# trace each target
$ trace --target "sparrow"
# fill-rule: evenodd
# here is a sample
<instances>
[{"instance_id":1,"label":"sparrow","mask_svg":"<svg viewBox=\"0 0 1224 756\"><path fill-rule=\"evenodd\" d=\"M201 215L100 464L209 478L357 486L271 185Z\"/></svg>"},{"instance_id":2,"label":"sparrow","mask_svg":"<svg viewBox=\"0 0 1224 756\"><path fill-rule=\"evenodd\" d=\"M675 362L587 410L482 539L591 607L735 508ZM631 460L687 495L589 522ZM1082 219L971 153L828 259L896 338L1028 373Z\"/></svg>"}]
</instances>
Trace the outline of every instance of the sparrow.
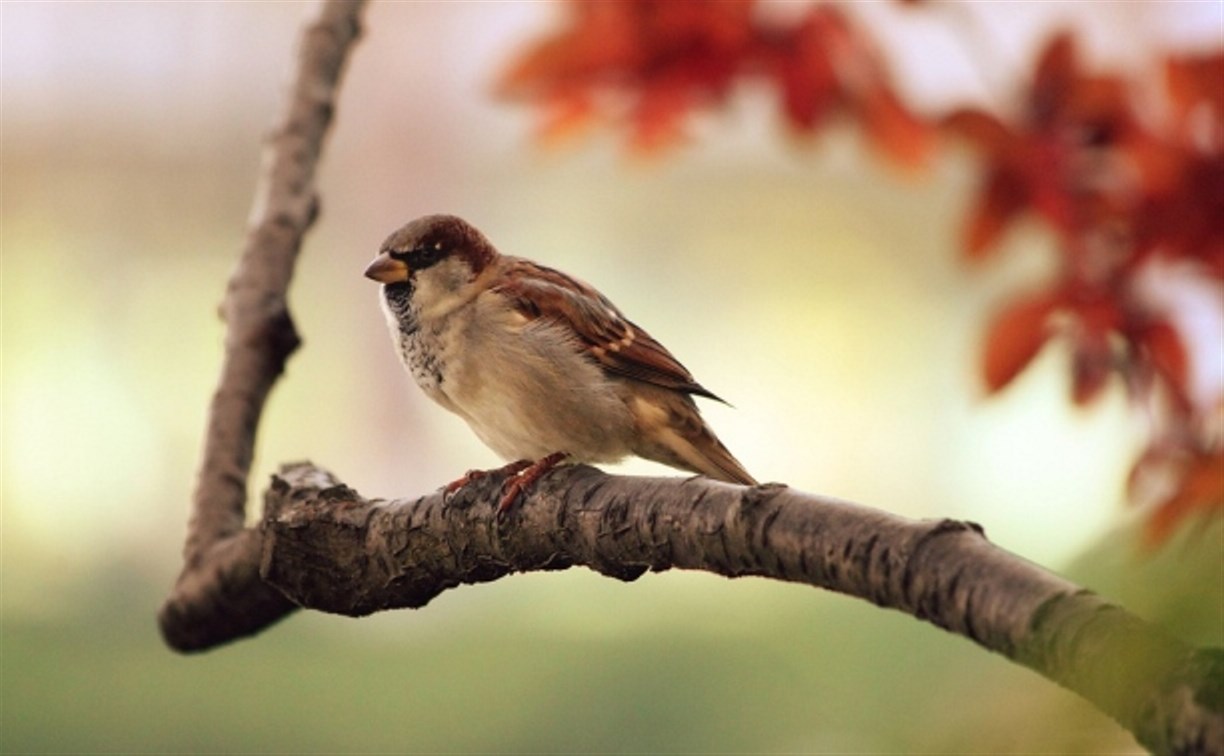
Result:
<instances>
[{"instance_id":1,"label":"sparrow","mask_svg":"<svg viewBox=\"0 0 1224 756\"><path fill-rule=\"evenodd\" d=\"M479 230L457 216L438 214L415 219L389 235L363 275L382 284L382 306L400 361L429 398L464 419L481 441L510 464L501 470L510 473L497 509L502 515L524 489L562 461L609 463L634 455L726 482L749 485L757 483L703 421L693 396L724 401L702 386L672 354L587 282L524 258L501 254ZM451 493L482 474L475 470L446 488Z\"/></svg>"}]
</instances>

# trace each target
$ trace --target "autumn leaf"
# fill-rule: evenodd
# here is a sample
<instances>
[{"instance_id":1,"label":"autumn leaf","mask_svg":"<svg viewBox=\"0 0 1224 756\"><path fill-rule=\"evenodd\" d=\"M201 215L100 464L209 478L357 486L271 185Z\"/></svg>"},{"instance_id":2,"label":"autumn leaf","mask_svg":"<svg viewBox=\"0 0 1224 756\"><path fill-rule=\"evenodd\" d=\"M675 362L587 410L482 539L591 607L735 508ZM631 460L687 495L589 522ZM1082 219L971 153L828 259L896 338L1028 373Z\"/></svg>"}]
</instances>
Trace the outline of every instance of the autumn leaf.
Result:
<instances>
[{"instance_id":1,"label":"autumn leaf","mask_svg":"<svg viewBox=\"0 0 1224 756\"><path fill-rule=\"evenodd\" d=\"M1077 292L1075 288L1079 284L1072 282L1071 296L1078 294L1082 297L1072 303L1071 310L1074 321L1070 330L1072 349L1072 399L1077 406L1086 406L1100 396L1115 365L1115 355L1110 343L1111 337L1120 332L1124 323L1124 314L1112 297L1108 296L1108 291Z\"/></svg>"},{"instance_id":2,"label":"autumn leaf","mask_svg":"<svg viewBox=\"0 0 1224 756\"><path fill-rule=\"evenodd\" d=\"M1224 510L1224 451L1195 453L1181 474L1179 484L1174 492L1157 506L1152 516L1147 519L1145 530L1145 545L1151 548L1163 543L1171 535L1175 525L1195 513L1220 515Z\"/></svg>"},{"instance_id":3,"label":"autumn leaf","mask_svg":"<svg viewBox=\"0 0 1224 756\"><path fill-rule=\"evenodd\" d=\"M1132 335L1133 341L1140 347L1142 358L1150 361L1158 373L1162 375L1179 399L1185 401L1187 385L1188 359L1182 339L1175 328L1165 320L1154 320L1144 325Z\"/></svg>"},{"instance_id":4,"label":"autumn leaf","mask_svg":"<svg viewBox=\"0 0 1224 756\"><path fill-rule=\"evenodd\" d=\"M905 107L891 88L882 81L878 81L863 96L860 106L865 130L877 149L900 167L914 171L926 167L933 142L934 128L918 118Z\"/></svg>"},{"instance_id":5,"label":"autumn leaf","mask_svg":"<svg viewBox=\"0 0 1224 756\"><path fill-rule=\"evenodd\" d=\"M1216 52L1210 55L1177 57L1167 60L1165 68L1165 82L1174 111L1174 120L1180 139L1187 144L1196 144L1201 149L1218 151L1222 149L1224 140L1224 83L1224 52ZM1202 112L1203 116L1196 116L1195 112Z\"/></svg>"},{"instance_id":6,"label":"autumn leaf","mask_svg":"<svg viewBox=\"0 0 1224 756\"><path fill-rule=\"evenodd\" d=\"M761 77L773 83L780 92L784 122L797 132L812 133L835 111L858 121L876 151L904 169L923 168L931 151L934 127L912 113L895 93L879 57L863 35L833 5L815 4L795 22L783 23L755 17L755 0L589 0L567 4L571 14L562 29L523 52L506 70L496 88L501 96L522 98L542 105L544 138L554 140L600 120L626 127L635 153L653 153L682 141L688 117L724 104L738 82Z\"/></svg>"},{"instance_id":7,"label":"autumn leaf","mask_svg":"<svg viewBox=\"0 0 1224 756\"><path fill-rule=\"evenodd\" d=\"M541 139L551 144L555 144L574 137L588 128L594 117L594 106L590 99L581 93L560 94L551 100L544 108L544 117L539 125L539 134Z\"/></svg>"},{"instance_id":8,"label":"autumn leaf","mask_svg":"<svg viewBox=\"0 0 1224 756\"><path fill-rule=\"evenodd\" d=\"M1048 292L1015 300L998 313L987 330L982 370L988 392L995 393L1010 383L1033 359L1049 337L1048 317L1059 306L1059 300Z\"/></svg>"},{"instance_id":9,"label":"autumn leaf","mask_svg":"<svg viewBox=\"0 0 1224 756\"><path fill-rule=\"evenodd\" d=\"M683 120L690 107L690 91L682 80L664 80L655 81L641 93L632 116L635 125L632 135L631 146L640 154L648 155L681 141L683 137Z\"/></svg>"},{"instance_id":10,"label":"autumn leaf","mask_svg":"<svg viewBox=\"0 0 1224 756\"><path fill-rule=\"evenodd\" d=\"M1113 362L1107 338L1099 334L1092 334L1082 338L1075 344L1072 356L1072 401L1078 406L1087 406L1099 397L1107 384Z\"/></svg>"},{"instance_id":11,"label":"autumn leaf","mask_svg":"<svg viewBox=\"0 0 1224 756\"><path fill-rule=\"evenodd\" d=\"M1056 120L1066 101L1069 93L1073 88L1078 67L1074 40L1068 32L1061 32L1048 42L1037 63L1029 97L1029 117L1034 125L1042 128Z\"/></svg>"},{"instance_id":12,"label":"autumn leaf","mask_svg":"<svg viewBox=\"0 0 1224 756\"><path fill-rule=\"evenodd\" d=\"M1017 219L1030 214L1048 230L1056 267L1051 290L1021 297L998 313L987 328L981 368L988 392L1002 391L1034 358L1051 336L1051 316L1058 312L1071 354L1071 401L1084 406L1099 397L1116 371L1134 404L1149 408L1164 385L1170 396L1153 416L1152 446L1164 460L1196 455L1220 467L1220 453L1203 439L1206 411L1186 396L1191 364L1207 346L1184 340L1169 321L1152 315L1142 300L1143 278L1154 261L1185 268L1216 282L1224 282L1224 51L1173 57L1164 64L1165 106L1141 111L1159 94L1107 70L1087 70L1072 32L1051 35L1014 94L1020 105L1014 112L961 108L934 119L913 113L897 91L869 28L859 28L837 3L808 4L796 14L760 13L754 0L572 0L562 27L526 50L502 76L499 93L529 101L539 107L543 138L553 142L603 122L623 131L634 153L655 155L684 141L692 115L724 107L743 82L761 82L777 91L779 120L795 134L812 135L836 120L856 128L873 151L902 169L917 170L928 164L936 133L960 139L974 151L979 178L962 223L962 254L971 262L991 255ZM1152 533L1164 533L1184 514L1220 501L1221 482L1198 465L1169 464L1164 474L1184 482L1153 518ZM1152 467L1141 460L1135 471Z\"/></svg>"},{"instance_id":13,"label":"autumn leaf","mask_svg":"<svg viewBox=\"0 0 1224 756\"><path fill-rule=\"evenodd\" d=\"M992 154L1006 152L1016 138L1010 128L992 114L976 109L962 108L954 111L939 121L940 128L944 133L964 139L984 153Z\"/></svg>"},{"instance_id":14,"label":"autumn leaf","mask_svg":"<svg viewBox=\"0 0 1224 756\"><path fill-rule=\"evenodd\" d=\"M826 44L825 21L815 12L811 12L795 27L767 37L765 59L781 90L784 112L790 125L800 131L812 131L840 97L840 88Z\"/></svg>"},{"instance_id":15,"label":"autumn leaf","mask_svg":"<svg viewBox=\"0 0 1224 756\"><path fill-rule=\"evenodd\" d=\"M999 169L990 174L968 217L964 233L964 250L969 259L976 260L984 259L997 242L1010 223L1028 204L1029 191L1023 179L1013 171Z\"/></svg>"}]
</instances>

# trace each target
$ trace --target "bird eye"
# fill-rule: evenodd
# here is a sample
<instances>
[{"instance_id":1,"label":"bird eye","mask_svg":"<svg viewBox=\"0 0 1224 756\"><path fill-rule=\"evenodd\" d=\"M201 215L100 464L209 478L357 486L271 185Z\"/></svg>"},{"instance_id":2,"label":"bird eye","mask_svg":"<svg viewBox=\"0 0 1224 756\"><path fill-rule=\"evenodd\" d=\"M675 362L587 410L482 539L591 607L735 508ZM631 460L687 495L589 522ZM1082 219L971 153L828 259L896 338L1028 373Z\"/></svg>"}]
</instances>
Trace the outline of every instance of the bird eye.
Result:
<instances>
[{"instance_id":1,"label":"bird eye","mask_svg":"<svg viewBox=\"0 0 1224 756\"><path fill-rule=\"evenodd\" d=\"M419 269L431 266L440 260L443 255L443 250L440 243L432 246L423 246L412 250L409 254L412 267Z\"/></svg>"}]
</instances>

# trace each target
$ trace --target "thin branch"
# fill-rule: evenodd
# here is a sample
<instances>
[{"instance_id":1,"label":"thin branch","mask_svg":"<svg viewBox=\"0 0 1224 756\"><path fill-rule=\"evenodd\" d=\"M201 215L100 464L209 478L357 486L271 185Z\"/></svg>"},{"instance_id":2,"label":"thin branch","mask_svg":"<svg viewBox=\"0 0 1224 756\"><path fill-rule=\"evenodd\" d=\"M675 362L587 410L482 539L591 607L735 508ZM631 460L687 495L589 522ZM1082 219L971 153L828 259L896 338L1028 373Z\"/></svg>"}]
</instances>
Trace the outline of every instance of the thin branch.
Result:
<instances>
[{"instance_id":1,"label":"thin branch","mask_svg":"<svg viewBox=\"0 0 1224 756\"><path fill-rule=\"evenodd\" d=\"M913 521L881 511L773 485L745 489L704 479L613 477L586 466L565 467L545 477L504 523L494 514L501 478L493 477L463 489L448 501L439 492L413 500L366 500L318 467L301 464L283 467L268 492L262 526L261 577L300 606L352 616L401 607L420 607L450 587L491 581L513 573L583 566L619 580L633 580L648 570L699 569L731 577L753 575L803 583L855 596L923 619L1026 666L1083 696L1131 731L1142 745L1162 753L1224 753L1224 655L1217 649L1194 649L1098 596L988 542L977 525L953 520Z\"/></svg>"},{"instance_id":2,"label":"thin branch","mask_svg":"<svg viewBox=\"0 0 1224 756\"><path fill-rule=\"evenodd\" d=\"M223 367L210 407L204 449L195 488L184 554L185 567L158 618L165 639L175 648L192 649L194 628L203 619L199 612L217 612L234 624L234 630L260 628L295 608L280 595L264 587L240 594L227 594L222 590L231 575L249 568L247 554L259 549L257 535L244 530L247 486L258 422L269 392L300 342L285 299L302 238L319 212L313 177L333 111L337 88L347 54L358 37L363 0L329 0L320 6L317 18L304 29L300 43L296 76L283 120L267 140L244 250L231 276L220 312L227 326Z\"/></svg>"}]
</instances>

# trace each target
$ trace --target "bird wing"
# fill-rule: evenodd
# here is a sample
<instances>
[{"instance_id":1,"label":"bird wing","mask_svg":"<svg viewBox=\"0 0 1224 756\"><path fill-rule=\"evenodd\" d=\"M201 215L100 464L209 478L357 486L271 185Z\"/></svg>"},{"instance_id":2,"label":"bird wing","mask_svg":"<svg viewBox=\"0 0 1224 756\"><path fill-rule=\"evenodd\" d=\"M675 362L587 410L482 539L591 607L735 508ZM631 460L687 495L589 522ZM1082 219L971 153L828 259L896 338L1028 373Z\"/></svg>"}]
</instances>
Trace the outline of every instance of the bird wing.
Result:
<instances>
[{"instance_id":1,"label":"bird wing","mask_svg":"<svg viewBox=\"0 0 1224 756\"><path fill-rule=\"evenodd\" d=\"M511 267L503 282L494 287L495 291L506 297L517 311L530 320L540 319L557 322L569 327L577 337L580 347L608 373L723 402L720 398L700 385L683 365L664 347L640 327L625 318L609 300L589 285L562 272L519 258L506 258Z\"/></svg>"}]
</instances>

